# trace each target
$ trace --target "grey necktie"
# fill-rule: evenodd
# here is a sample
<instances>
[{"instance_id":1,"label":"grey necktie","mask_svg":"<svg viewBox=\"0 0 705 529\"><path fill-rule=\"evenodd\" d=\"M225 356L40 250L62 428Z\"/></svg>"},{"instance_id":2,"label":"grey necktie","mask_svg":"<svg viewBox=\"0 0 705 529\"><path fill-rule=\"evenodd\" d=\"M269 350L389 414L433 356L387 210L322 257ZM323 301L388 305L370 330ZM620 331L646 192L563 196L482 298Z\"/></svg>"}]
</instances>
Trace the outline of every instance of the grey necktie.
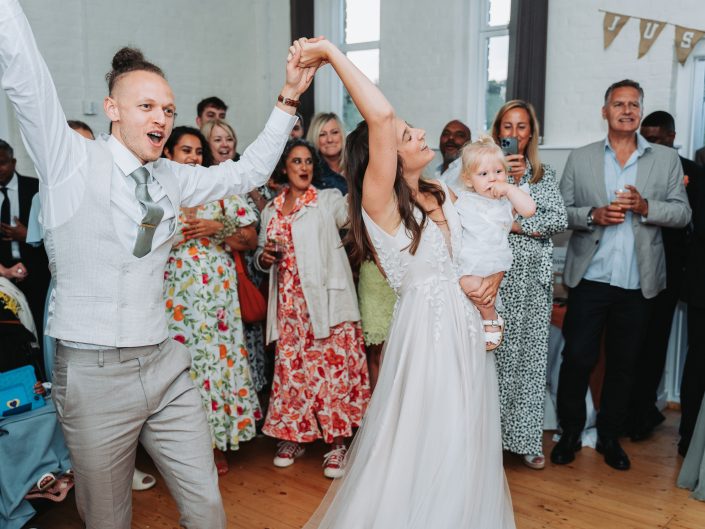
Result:
<instances>
[{"instance_id":1,"label":"grey necktie","mask_svg":"<svg viewBox=\"0 0 705 529\"><path fill-rule=\"evenodd\" d=\"M154 202L149 194L147 184L150 173L143 165L128 175L136 181L135 196L146 211L145 215L140 224L137 237L133 251L133 255L137 257L142 257L148 254L151 250L152 242L155 231L161 220L164 214L163 208Z\"/></svg>"}]
</instances>

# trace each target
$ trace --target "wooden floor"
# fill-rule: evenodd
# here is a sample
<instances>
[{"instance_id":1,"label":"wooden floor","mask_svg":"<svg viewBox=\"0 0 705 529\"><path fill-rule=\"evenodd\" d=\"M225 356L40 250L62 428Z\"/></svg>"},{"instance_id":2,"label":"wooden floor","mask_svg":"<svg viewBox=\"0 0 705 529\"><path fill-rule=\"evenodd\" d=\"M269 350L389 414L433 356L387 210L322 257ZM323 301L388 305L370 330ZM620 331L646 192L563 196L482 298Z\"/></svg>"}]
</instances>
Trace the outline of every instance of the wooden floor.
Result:
<instances>
[{"instance_id":1,"label":"wooden floor","mask_svg":"<svg viewBox=\"0 0 705 529\"><path fill-rule=\"evenodd\" d=\"M573 464L564 467L548 464L544 471L534 471L522 465L518 458L506 456L505 465L519 529L557 528L574 529L705 529L705 503L690 499L688 491L676 488L675 483L682 459L676 454L678 412L667 411L667 420L649 440L637 444L626 441L622 444L632 459L632 470L625 472L612 470L593 449L583 448ZM242 446L240 451L231 455L231 471L221 479L221 488L230 528L247 529L291 529L301 527L318 504L330 482L322 475L321 462L325 447L322 443L310 447L305 455L288 469L276 469L271 462L276 442L267 438L259 438ZM178 516L174 504L160 478L158 485L150 491L134 493L134 526L141 529L178 528ZM82 529L71 495L67 501L32 520L27 527L42 529ZM144 454L139 454L139 469L154 472L154 467ZM544 445L548 454L553 444L547 432Z\"/></svg>"}]
</instances>

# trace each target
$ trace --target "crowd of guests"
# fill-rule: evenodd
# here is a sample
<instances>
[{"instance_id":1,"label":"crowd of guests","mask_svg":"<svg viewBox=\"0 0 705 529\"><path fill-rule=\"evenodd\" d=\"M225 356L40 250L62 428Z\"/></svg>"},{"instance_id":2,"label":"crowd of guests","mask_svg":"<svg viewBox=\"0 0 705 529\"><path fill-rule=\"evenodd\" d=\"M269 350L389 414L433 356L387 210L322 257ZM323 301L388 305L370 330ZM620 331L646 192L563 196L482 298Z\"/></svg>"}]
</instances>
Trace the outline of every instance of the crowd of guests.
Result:
<instances>
[{"instance_id":1,"label":"crowd of guests","mask_svg":"<svg viewBox=\"0 0 705 529\"><path fill-rule=\"evenodd\" d=\"M520 456L531 469L544 469L543 422L549 330L553 305L553 235L571 228L564 282L572 289L563 331L566 340L558 392L558 412L562 435L550 454L555 464L570 463L581 444L581 433L586 421L584 400L590 374L597 361L603 334L607 364L598 422L598 449L613 468L628 469L631 462L617 440L625 434L636 440L645 439L664 418L656 406L656 394L663 371L672 315L679 298L689 303L689 349L683 376L680 453L686 455L705 389L703 382L703 280L696 270L703 261L703 168L676 155L674 119L665 112L654 112L642 120L643 91L636 82L625 80L608 88L602 112L609 128L606 139L572 152L560 181L554 169L539 159L540 127L532 104L516 99L501 106L484 141L501 150L499 164L512 191L507 228L511 264L486 273L502 287L483 315L488 350L494 350L498 375L503 448ZM191 375L205 407L219 475L228 472L228 453L261 432L279 440L273 465L287 467L304 454L304 445L321 438L331 446L324 460L324 474L332 479L342 475L347 442L360 424L377 379L384 343L396 300L375 256L352 268L344 244L348 216L344 125L334 112L314 115L307 132L301 114L270 182L247 194L179 211L177 231L164 276L164 300L171 337L187 346L192 358ZM24 292L41 342L49 279L45 253L27 233L32 199L38 192L36 180L16 174L12 147L0 140L0 203L1 211L0 274ZM197 127L176 126L165 146L163 156L175 162L208 167L239 158L236 130L227 118L228 106L215 96L198 103ZM439 142L442 162L433 174L460 196L476 181L469 180L472 131L456 118L444 126ZM516 188L533 202L530 212L515 204ZM52 362L51 340L47 340L45 355L48 373Z\"/></svg>"}]
</instances>

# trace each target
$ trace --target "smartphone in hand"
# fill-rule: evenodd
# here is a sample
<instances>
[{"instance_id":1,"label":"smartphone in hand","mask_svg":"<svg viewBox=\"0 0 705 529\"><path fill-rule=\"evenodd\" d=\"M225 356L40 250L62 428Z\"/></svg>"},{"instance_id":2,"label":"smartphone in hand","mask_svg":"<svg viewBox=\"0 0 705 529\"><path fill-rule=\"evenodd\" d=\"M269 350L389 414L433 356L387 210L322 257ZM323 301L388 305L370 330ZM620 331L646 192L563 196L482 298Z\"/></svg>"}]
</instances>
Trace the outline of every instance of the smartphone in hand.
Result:
<instances>
[{"instance_id":1,"label":"smartphone in hand","mask_svg":"<svg viewBox=\"0 0 705 529\"><path fill-rule=\"evenodd\" d=\"M505 137L500 139L500 147L505 156L518 154L518 137Z\"/></svg>"}]
</instances>

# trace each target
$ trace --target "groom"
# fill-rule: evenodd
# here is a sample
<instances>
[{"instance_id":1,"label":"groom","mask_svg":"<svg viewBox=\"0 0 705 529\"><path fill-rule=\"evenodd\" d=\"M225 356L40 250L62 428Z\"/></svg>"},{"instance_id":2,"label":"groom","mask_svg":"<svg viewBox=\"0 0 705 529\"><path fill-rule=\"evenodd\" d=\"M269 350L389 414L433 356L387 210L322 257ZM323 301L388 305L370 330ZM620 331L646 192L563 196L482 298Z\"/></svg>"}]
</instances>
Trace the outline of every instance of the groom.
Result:
<instances>
[{"instance_id":1,"label":"groom","mask_svg":"<svg viewBox=\"0 0 705 529\"><path fill-rule=\"evenodd\" d=\"M162 295L162 276L175 231L179 207L196 205L248 191L267 182L296 120L293 115L300 95L311 83L315 69L300 68L296 51L286 67L286 82L264 130L237 163L230 161L208 169L173 163L160 157L176 116L173 92L159 68L145 60L140 51L124 48L115 55L103 109L112 123L112 134L89 142L68 128L51 77L34 41L32 32L17 0L0 0L0 70L2 84L16 111L24 140L39 175L46 246L56 284L56 300L47 333L59 340L54 377L54 400L74 466L78 511L89 529L128 529L131 524L131 482L138 439L151 455L178 505L184 528L218 529L226 526L212 453L210 436L199 395L188 375L190 355L182 345L168 338Z\"/></svg>"}]
</instances>

